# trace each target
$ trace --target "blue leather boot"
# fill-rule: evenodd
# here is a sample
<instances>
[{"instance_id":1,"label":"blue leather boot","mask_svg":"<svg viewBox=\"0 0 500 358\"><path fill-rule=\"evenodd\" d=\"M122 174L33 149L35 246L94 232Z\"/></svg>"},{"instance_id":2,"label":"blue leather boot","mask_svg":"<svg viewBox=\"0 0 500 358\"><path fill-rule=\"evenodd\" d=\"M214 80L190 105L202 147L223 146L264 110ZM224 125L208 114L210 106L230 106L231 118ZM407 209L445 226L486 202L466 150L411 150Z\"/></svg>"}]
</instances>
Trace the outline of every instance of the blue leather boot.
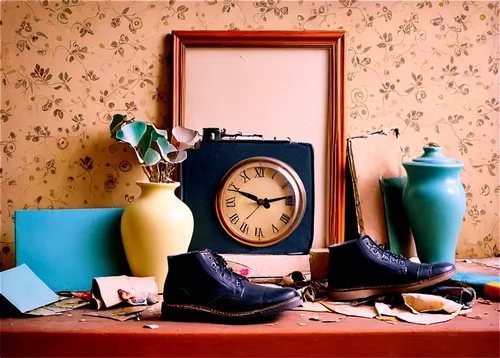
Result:
<instances>
[{"instance_id":1,"label":"blue leather boot","mask_svg":"<svg viewBox=\"0 0 500 358\"><path fill-rule=\"evenodd\" d=\"M162 320L189 321L210 321L224 323L244 323L252 321L256 321L273 316L283 311L299 306L302 302L300 295L294 288L270 287L249 282L245 277L238 274L229 269L224 259L209 249L191 252L168 257L168 272L163 290Z\"/></svg>"},{"instance_id":2,"label":"blue leather boot","mask_svg":"<svg viewBox=\"0 0 500 358\"><path fill-rule=\"evenodd\" d=\"M415 263L404 257L390 252L367 236L361 238L330 246L329 245L328 297L332 300L341 301L362 299L370 297L390 294L414 292L449 279L454 275L456 270L454 264L445 262L429 264L423 263Z\"/></svg>"}]
</instances>

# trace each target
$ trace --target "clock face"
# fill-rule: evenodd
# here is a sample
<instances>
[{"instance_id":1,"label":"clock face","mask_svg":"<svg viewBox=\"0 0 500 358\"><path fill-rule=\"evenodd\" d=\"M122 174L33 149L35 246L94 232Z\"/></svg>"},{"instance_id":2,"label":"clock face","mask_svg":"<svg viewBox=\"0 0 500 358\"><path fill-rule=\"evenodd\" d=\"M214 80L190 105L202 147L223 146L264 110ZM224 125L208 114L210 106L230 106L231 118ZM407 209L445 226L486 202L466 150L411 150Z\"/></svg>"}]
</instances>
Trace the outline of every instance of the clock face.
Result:
<instances>
[{"instance_id":1,"label":"clock face","mask_svg":"<svg viewBox=\"0 0 500 358\"><path fill-rule=\"evenodd\" d=\"M303 184L296 172L289 166L283 162L269 157L253 157L239 162L226 173L219 186L216 198L216 210L220 222L228 234L234 239L247 245L260 247L273 245L289 236L299 224L303 217L306 205L306 196Z\"/></svg>"}]
</instances>

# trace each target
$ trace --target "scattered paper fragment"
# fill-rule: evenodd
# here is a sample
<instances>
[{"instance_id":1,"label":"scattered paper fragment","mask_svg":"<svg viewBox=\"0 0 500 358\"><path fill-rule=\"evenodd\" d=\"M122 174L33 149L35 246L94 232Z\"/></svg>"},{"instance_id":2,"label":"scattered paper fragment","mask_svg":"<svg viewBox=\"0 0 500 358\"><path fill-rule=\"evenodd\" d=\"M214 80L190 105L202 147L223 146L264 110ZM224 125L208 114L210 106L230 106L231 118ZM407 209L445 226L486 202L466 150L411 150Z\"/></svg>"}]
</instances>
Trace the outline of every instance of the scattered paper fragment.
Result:
<instances>
[{"instance_id":1,"label":"scattered paper fragment","mask_svg":"<svg viewBox=\"0 0 500 358\"><path fill-rule=\"evenodd\" d=\"M375 304L375 308L378 313L379 316L395 316L395 315L391 310L391 309L387 304L380 302L376 302Z\"/></svg>"},{"instance_id":2,"label":"scattered paper fragment","mask_svg":"<svg viewBox=\"0 0 500 358\"><path fill-rule=\"evenodd\" d=\"M329 310L319 302L315 302L305 301L299 306L292 309L294 310L301 311L320 312L330 312L330 310Z\"/></svg>"},{"instance_id":3,"label":"scattered paper fragment","mask_svg":"<svg viewBox=\"0 0 500 358\"><path fill-rule=\"evenodd\" d=\"M341 319L325 319L320 322L324 323L337 323L341 322Z\"/></svg>"},{"instance_id":4,"label":"scattered paper fragment","mask_svg":"<svg viewBox=\"0 0 500 358\"><path fill-rule=\"evenodd\" d=\"M267 323L263 325L265 326L274 326L278 323L275 322L273 323Z\"/></svg>"},{"instance_id":5,"label":"scattered paper fragment","mask_svg":"<svg viewBox=\"0 0 500 358\"><path fill-rule=\"evenodd\" d=\"M80 319L77 321L82 322L86 322L86 319Z\"/></svg>"},{"instance_id":6,"label":"scattered paper fragment","mask_svg":"<svg viewBox=\"0 0 500 358\"><path fill-rule=\"evenodd\" d=\"M160 328L159 327L159 325L154 324L150 324L148 325L144 325L143 328L156 329Z\"/></svg>"},{"instance_id":7,"label":"scattered paper fragment","mask_svg":"<svg viewBox=\"0 0 500 358\"><path fill-rule=\"evenodd\" d=\"M420 313L414 314L409 308L405 307L396 307L391 310L395 313L397 318L410 323L420 324L425 325L439 323L448 321L452 319L457 315L453 314L428 313Z\"/></svg>"},{"instance_id":8,"label":"scattered paper fragment","mask_svg":"<svg viewBox=\"0 0 500 358\"><path fill-rule=\"evenodd\" d=\"M454 313L459 311L462 309L462 305L450 300L444 298L440 296L427 294L407 293L409 294L402 294L406 306L407 306L415 313L419 313L431 311L440 311L442 310L448 313Z\"/></svg>"},{"instance_id":9,"label":"scattered paper fragment","mask_svg":"<svg viewBox=\"0 0 500 358\"><path fill-rule=\"evenodd\" d=\"M310 316L309 320L314 321L320 321L320 319L318 315L316 315L311 317Z\"/></svg>"},{"instance_id":10,"label":"scattered paper fragment","mask_svg":"<svg viewBox=\"0 0 500 358\"><path fill-rule=\"evenodd\" d=\"M304 317L306 315L304 314L300 314L300 317Z\"/></svg>"},{"instance_id":11,"label":"scattered paper fragment","mask_svg":"<svg viewBox=\"0 0 500 358\"><path fill-rule=\"evenodd\" d=\"M297 324L300 326L304 326L307 324L300 322L302 323Z\"/></svg>"},{"instance_id":12,"label":"scattered paper fragment","mask_svg":"<svg viewBox=\"0 0 500 358\"><path fill-rule=\"evenodd\" d=\"M377 312L374 306L356 306L354 307L347 304L342 305L338 304L331 305L329 301L322 301L321 303L326 307L332 311L338 313L350 316L354 316L368 318L372 318L377 316Z\"/></svg>"}]
</instances>

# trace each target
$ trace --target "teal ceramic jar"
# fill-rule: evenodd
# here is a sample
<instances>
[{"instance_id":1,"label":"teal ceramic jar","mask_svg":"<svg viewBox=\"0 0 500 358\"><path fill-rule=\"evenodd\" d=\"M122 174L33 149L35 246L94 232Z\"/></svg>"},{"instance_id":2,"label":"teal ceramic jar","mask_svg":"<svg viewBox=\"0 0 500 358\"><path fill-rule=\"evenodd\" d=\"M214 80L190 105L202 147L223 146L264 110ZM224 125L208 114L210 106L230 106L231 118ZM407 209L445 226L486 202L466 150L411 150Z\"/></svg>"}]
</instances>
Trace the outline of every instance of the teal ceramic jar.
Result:
<instances>
[{"instance_id":1,"label":"teal ceramic jar","mask_svg":"<svg viewBox=\"0 0 500 358\"><path fill-rule=\"evenodd\" d=\"M440 152L441 148L431 144L423 148L424 154L420 157L414 159L410 162L403 162L407 175L407 182L403 191L403 206L407 214L413 235L418 256L422 263L447 262L455 263L456 246L465 211L466 201L464 189L460 181L460 173L463 167L464 163L448 157Z\"/></svg>"}]
</instances>

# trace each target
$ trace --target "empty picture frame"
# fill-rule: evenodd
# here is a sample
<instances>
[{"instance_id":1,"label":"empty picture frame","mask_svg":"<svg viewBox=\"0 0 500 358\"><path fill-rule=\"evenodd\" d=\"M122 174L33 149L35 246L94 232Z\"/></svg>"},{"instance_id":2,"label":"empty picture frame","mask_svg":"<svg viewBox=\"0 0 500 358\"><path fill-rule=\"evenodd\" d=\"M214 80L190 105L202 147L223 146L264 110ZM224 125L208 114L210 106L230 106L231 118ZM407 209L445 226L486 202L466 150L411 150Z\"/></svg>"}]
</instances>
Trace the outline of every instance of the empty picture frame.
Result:
<instances>
[{"instance_id":1,"label":"empty picture frame","mask_svg":"<svg viewBox=\"0 0 500 358\"><path fill-rule=\"evenodd\" d=\"M344 104L345 68L345 31L172 31L173 68L172 121L169 128L181 125L200 131L207 127L225 128L228 133L263 134L265 139L284 139L289 138L293 141L312 143L315 153L315 216L313 249L344 241L345 135Z\"/></svg>"}]
</instances>

